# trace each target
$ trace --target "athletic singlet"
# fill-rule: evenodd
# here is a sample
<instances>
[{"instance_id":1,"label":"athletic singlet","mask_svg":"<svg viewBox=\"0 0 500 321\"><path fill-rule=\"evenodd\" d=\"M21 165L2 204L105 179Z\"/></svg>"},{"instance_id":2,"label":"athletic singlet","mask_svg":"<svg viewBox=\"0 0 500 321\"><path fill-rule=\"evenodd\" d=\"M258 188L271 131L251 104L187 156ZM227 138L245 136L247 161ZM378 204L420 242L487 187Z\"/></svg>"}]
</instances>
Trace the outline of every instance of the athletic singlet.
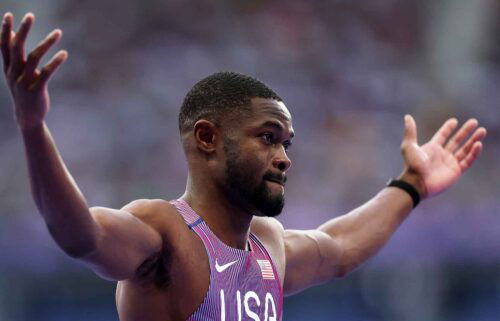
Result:
<instances>
[{"instance_id":1,"label":"athletic singlet","mask_svg":"<svg viewBox=\"0 0 500 321\"><path fill-rule=\"evenodd\" d=\"M282 316L283 294L278 274L271 257L256 236L251 233L249 239L250 251L239 250L228 246L218 239L205 222L184 200L170 201L182 216L188 227L200 237L206 249L210 266L210 281L208 291L202 303L187 321L280 321Z\"/></svg>"}]
</instances>

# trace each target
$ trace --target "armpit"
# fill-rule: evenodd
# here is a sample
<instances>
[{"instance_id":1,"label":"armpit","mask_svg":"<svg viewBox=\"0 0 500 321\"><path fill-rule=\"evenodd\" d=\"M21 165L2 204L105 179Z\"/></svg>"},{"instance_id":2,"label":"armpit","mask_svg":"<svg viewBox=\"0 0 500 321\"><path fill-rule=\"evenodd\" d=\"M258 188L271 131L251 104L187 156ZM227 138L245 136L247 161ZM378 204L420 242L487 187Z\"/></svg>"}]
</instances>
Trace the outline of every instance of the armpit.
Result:
<instances>
[{"instance_id":1,"label":"armpit","mask_svg":"<svg viewBox=\"0 0 500 321\"><path fill-rule=\"evenodd\" d=\"M137 269L135 275L135 279L139 281L142 285L152 284L159 288L165 288L169 286L171 282L171 277L169 271L169 267L171 263L171 256L170 251L165 250L145 260Z\"/></svg>"}]
</instances>

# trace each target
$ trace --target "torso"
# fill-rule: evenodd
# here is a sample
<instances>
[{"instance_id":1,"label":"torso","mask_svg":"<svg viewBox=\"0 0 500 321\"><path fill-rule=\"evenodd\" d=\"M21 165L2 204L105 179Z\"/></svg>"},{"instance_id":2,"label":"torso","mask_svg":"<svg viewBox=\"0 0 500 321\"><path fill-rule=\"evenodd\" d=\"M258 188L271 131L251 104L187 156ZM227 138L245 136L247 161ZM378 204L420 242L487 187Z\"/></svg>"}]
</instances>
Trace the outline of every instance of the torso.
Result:
<instances>
[{"instance_id":1,"label":"torso","mask_svg":"<svg viewBox=\"0 0 500 321\"><path fill-rule=\"evenodd\" d=\"M137 216L160 233L164 242L164 249L162 255L147 261L138 269L137 277L133 280L119 281L117 289L116 301L121 321L128 321L211 320L223 321L258 320L276 321L281 320L282 292L284 269L284 252L279 225L267 218L254 218L251 226L250 243L252 248L250 252L231 248L220 241L210 230L203 220L199 221L196 213L183 201L170 203L160 200L152 200L150 211ZM227 268L223 266L234 261L238 261ZM217 272L216 263L218 268L228 271ZM203 241L198 234L206 235ZM219 273L228 273L223 278ZM245 285L245 280L252 281ZM277 309L275 316L273 308Z\"/></svg>"}]
</instances>

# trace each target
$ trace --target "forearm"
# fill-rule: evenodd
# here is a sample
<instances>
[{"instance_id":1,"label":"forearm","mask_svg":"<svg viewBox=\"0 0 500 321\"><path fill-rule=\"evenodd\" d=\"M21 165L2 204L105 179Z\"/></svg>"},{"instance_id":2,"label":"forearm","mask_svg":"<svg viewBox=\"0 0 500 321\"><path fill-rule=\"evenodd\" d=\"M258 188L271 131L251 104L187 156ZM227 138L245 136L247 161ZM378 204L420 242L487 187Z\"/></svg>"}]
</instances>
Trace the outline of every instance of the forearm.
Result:
<instances>
[{"instance_id":1,"label":"forearm","mask_svg":"<svg viewBox=\"0 0 500 321\"><path fill-rule=\"evenodd\" d=\"M344 275L354 269L376 253L387 241L409 214L412 209L412 199L407 193L400 189L391 187L384 189L368 202L345 215L339 217L331 220L320 226L318 229L330 235L339 245L342 250L340 261L338 265L342 268L339 274Z\"/></svg>"},{"instance_id":2,"label":"forearm","mask_svg":"<svg viewBox=\"0 0 500 321\"><path fill-rule=\"evenodd\" d=\"M21 129L25 147L32 193L37 207L44 219L53 237L60 247L68 254L75 257L87 254L92 251L96 243L97 227L90 214L86 200L71 176L58 152L49 130L43 122L40 126L28 129Z\"/></svg>"}]
</instances>

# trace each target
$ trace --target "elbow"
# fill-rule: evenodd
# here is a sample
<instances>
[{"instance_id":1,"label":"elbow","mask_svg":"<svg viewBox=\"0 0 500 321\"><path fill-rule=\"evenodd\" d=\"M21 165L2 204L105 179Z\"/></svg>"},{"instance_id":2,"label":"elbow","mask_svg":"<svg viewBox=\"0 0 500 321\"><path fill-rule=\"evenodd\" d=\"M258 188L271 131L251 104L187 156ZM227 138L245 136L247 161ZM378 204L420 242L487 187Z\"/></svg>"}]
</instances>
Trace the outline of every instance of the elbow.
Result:
<instances>
[{"instance_id":1,"label":"elbow","mask_svg":"<svg viewBox=\"0 0 500 321\"><path fill-rule=\"evenodd\" d=\"M352 259L349 255L349 252L345 249L345 245L341 244L342 243L337 243L339 256L337 261L333 268L335 272L334 273L334 278L343 278L345 277L355 270L358 265Z\"/></svg>"},{"instance_id":2,"label":"elbow","mask_svg":"<svg viewBox=\"0 0 500 321\"><path fill-rule=\"evenodd\" d=\"M344 252L335 268L335 278L343 278L355 271L362 263L362 262L356 260L351 257L349 257L345 251Z\"/></svg>"}]
</instances>

